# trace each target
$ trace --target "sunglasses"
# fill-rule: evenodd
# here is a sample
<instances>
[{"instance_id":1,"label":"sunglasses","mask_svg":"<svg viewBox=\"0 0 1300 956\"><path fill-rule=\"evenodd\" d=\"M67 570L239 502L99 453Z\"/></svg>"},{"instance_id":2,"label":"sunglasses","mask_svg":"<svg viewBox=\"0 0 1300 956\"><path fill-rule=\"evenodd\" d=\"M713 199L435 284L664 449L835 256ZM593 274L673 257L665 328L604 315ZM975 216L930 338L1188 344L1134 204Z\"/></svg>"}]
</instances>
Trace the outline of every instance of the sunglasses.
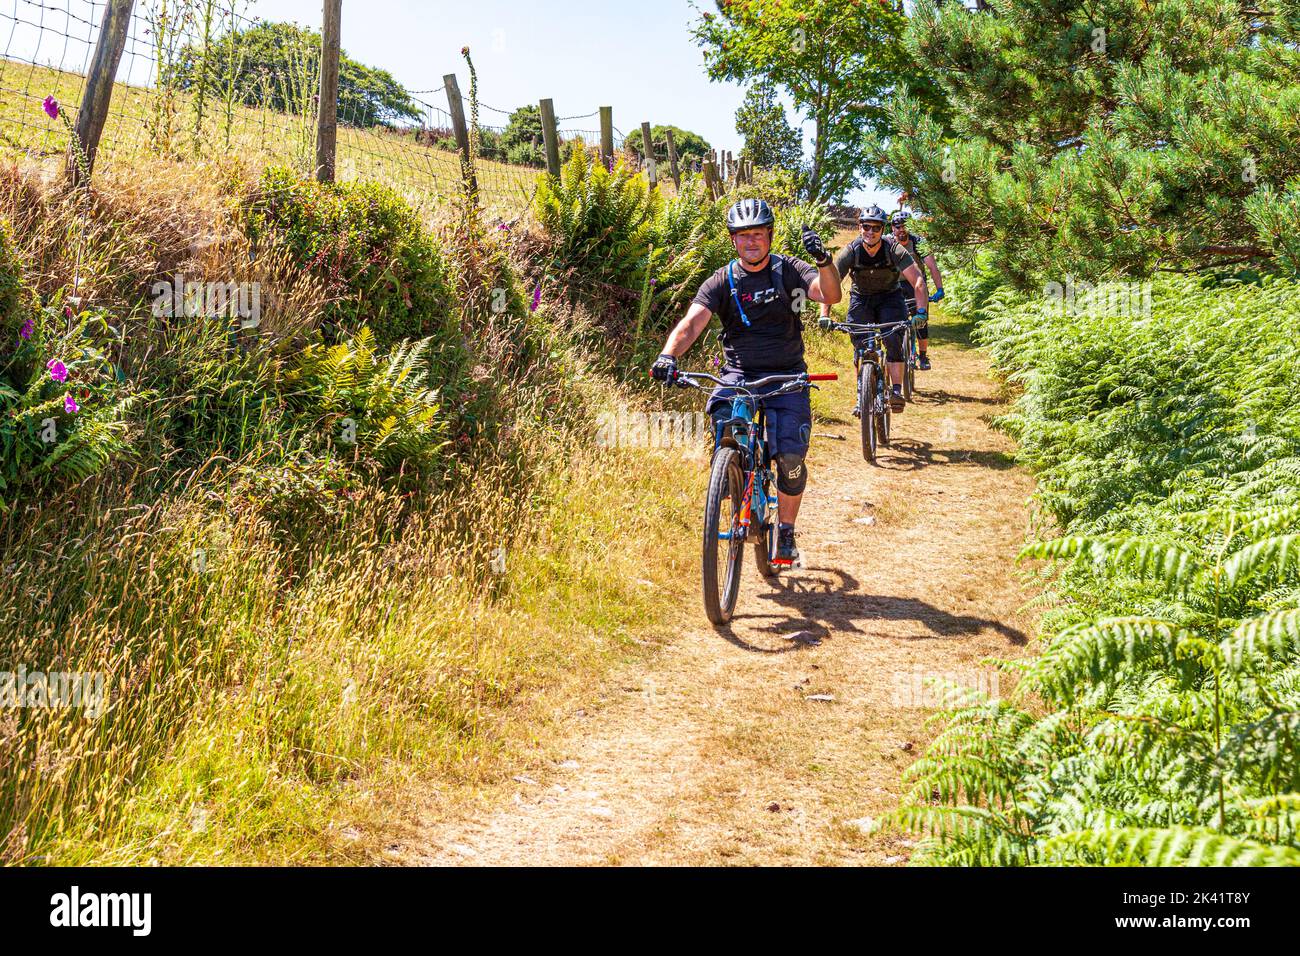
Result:
<instances>
[{"instance_id":1,"label":"sunglasses","mask_svg":"<svg viewBox=\"0 0 1300 956\"><path fill-rule=\"evenodd\" d=\"M860 226L863 231L883 232L883 224L867 223L861 223Z\"/></svg>"}]
</instances>

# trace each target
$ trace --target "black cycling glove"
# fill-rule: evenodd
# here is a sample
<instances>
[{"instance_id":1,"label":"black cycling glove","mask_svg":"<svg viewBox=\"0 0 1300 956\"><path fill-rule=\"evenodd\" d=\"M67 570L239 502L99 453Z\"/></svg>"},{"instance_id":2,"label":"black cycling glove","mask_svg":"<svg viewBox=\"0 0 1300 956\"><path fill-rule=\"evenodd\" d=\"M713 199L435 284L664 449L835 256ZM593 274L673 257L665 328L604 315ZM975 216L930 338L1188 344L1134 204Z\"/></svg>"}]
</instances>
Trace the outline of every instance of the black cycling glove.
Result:
<instances>
[{"instance_id":1,"label":"black cycling glove","mask_svg":"<svg viewBox=\"0 0 1300 956\"><path fill-rule=\"evenodd\" d=\"M831 257L827 252L821 239L809 226L805 225L802 230L802 240L804 247L817 266L821 268L831 263Z\"/></svg>"},{"instance_id":2,"label":"black cycling glove","mask_svg":"<svg viewBox=\"0 0 1300 956\"><path fill-rule=\"evenodd\" d=\"M659 381L672 383L675 379L678 371L676 358L670 354L662 353L652 366L650 371L651 377Z\"/></svg>"}]
</instances>

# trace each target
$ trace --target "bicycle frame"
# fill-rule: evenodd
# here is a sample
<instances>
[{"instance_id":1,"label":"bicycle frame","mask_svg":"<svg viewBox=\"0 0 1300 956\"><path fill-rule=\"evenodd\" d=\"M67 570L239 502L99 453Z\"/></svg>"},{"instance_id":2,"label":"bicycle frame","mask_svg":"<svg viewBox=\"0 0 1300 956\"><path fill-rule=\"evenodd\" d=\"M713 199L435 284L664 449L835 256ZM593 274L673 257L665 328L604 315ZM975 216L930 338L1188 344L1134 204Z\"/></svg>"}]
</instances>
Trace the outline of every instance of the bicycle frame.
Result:
<instances>
[{"instance_id":1,"label":"bicycle frame","mask_svg":"<svg viewBox=\"0 0 1300 956\"><path fill-rule=\"evenodd\" d=\"M745 487L738 526L743 540L756 519L760 528L767 523L769 515L776 511L777 497L767 447L765 410L761 400L765 395L748 392L744 394L736 393L731 398L731 416L716 425L715 448L727 445L740 451ZM700 373L683 373L678 384L706 390L695 378L700 378L725 387L732 387L716 377ZM802 387L817 388L811 382L836 379L835 373L808 375L804 373ZM747 384L751 387L759 387L765 383L792 378L773 375ZM719 532L719 540L731 540L731 532Z\"/></svg>"},{"instance_id":2,"label":"bicycle frame","mask_svg":"<svg viewBox=\"0 0 1300 956\"><path fill-rule=\"evenodd\" d=\"M756 413L753 406L758 403L748 396L736 395L731 400L731 417L717 423L715 437L715 447L729 445L740 450L745 483L739 522L739 533L742 540L747 536L754 519L761 527L766 521L769 509L775 505L775 496L768 493L772 483L766 445L766 416L760 403ZM719 532L719 540L731 540L731 532Z\"/></svg>"},{"instance_id":3,"label":"bicycle frame","mask_svg":"<svg viewBox=\"0 0 1300 956\"><path fill-rule=\"evenodd\" d=\"M855 348L855 372L860 376L863 363L869 361L877 367L879 374L879 380L884 388L888 389L892 384L888 368L888 363L885 359L886 352L883 341L883 333L871 326L867 334L869 339L863 346Z\"/></svg>"}]
</instances>

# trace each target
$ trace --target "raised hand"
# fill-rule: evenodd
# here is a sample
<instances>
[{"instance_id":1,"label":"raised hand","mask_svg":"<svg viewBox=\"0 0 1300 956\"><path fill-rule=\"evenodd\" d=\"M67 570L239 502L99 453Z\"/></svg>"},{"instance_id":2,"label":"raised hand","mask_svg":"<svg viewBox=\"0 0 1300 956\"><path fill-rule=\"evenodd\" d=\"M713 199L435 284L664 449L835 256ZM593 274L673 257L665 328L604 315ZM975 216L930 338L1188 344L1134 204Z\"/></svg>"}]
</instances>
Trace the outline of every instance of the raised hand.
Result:
<instances>
[{"instance_id":1,"label":"raised hand","mask_svg":"<svg viewBox=\"0 0 1300 956\"><path fill-rule=\"evenodd\" d=\"M827 252L822 241L815 231L805 224L802 228L801 236L804 248L819 268L826 266L831 262L831 258Z\"/></svg>"}]
</instances>

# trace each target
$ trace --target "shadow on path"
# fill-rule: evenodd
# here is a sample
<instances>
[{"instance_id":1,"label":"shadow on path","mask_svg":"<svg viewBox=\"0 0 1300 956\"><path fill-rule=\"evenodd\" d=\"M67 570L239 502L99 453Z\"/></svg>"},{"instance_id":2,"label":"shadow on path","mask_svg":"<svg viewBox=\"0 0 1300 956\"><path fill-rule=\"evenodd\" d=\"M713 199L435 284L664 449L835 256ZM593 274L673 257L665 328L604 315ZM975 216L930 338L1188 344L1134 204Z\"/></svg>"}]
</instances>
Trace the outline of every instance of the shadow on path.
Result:
<instances>
[{"instance_id":1,"label":"shadow on path","mask_svg":"<svg viewBox=\"0 0 1300 956\"><path fill-rule=\"evenodd\" d=\"M741 649L762 653L787 653L804 645L788 636L804 631L808 637L821 640L836 632L849 632L872 636L869 624L874 621L911 621L924 626L928 633L906 636L906 640L960 639L990 629L1003 636L1010 645L1022 646L1028 642L1024 632L1000 621L969 615L953 614L917 598L867 594L860 591L858 580L841 570L823 567L806 568L801 576L783 577L776 580L768 591L749 596L750 600L767 601L793 613L767 613L748 611L742 606L733 620L736 624L771 619L771 623L759 632L768 640L755 644L753 633L747 639L736 634L732 625L716 628L724 638Z\"/></svg>"},{"instance_id":2,"label":"shadow on path","mask_svg":"<svg viewBox=\"0 0 1300 956\"><path fill-rule=\"evenodd\" d=\"M999 471L1013 469L1016 463L1013 456L1003 451L982 449L936 448L929 442L906 438L895 438L888 447L880 450L877 455L884 468L894 470L915 470L935 464L968 464Z\"/></svg>"}]
</instances>

